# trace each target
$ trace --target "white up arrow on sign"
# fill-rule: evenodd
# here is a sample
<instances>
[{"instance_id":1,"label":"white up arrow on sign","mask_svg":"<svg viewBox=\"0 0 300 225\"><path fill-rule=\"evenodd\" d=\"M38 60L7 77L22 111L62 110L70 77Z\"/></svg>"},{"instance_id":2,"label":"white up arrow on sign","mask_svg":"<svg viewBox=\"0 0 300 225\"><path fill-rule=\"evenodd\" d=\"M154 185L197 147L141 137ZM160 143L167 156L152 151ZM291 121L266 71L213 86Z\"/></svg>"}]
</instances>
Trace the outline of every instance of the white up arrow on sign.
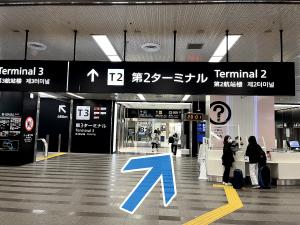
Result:
<instances>
[{"instance_id":1,"label":"white up arrow on sign","mask_svg":"<svg viewBox=\"0 0 300 225\"><path fill-rule=\"evenodd\" d=\"M66 108L65 110L66 106L67 105L59 105L59 110L58 108L59 113L66 113Z\"/></svg>"},{"instance_id":2,"label":"white up arrow on sign","mask_svg":"<svg viewBox=\"0 0 300 225\"><path fill-rule=\"evenodd\" d=\"M88 78L90 75L91 79L92 84L95 80L95 76L98 77L99 75L95 69L93 69L89 71L87 75Z\"/></svg>"}]
</instances>

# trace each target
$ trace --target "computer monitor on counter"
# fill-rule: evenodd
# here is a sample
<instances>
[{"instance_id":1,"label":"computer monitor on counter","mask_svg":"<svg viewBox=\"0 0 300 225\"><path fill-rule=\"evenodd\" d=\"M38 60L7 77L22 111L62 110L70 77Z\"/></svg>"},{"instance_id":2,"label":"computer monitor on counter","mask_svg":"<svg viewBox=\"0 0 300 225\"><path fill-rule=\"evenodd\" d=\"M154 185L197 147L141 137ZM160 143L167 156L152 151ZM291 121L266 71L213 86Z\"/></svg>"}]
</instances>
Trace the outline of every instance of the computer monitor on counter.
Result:
<instances>
[{"instance_id":1,"label":"computer monitor on counter","mask_svg":"<svg viewBox=\"0 0 300 225\"><path fill-rule=\"evenodd\" d=\"M299 142L297 141L289 141L289 145L291 149L293 149L298 150L300 147Z\"/></svg>"}]
</instances>

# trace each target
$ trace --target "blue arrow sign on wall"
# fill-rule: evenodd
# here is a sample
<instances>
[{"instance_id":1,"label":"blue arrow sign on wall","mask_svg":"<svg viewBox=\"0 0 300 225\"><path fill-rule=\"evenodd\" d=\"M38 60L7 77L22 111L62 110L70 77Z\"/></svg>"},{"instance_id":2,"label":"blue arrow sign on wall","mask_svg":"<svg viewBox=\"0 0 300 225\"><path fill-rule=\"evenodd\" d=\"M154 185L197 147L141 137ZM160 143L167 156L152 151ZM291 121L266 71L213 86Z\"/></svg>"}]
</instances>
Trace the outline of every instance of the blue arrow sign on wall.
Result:
<instances>
[{"instance_id":1,"label":"blue arrow sign on wall","mask_svg":"<svg viewBox=\"0 0 300 225\"><path fill-rule=\"evenodd\" d=\"M121 171L123 173L147 170L146 174L142 178L120 206L120 209L131 214L133 214L141 204L158 182L161 180L163 196L163 201L165 208L169 205L177 194L176 188L174 168L173 163L172 154L161 154L157 155L137 157L130 158L127 162L123 167Z\"/></svg>"}]
</instances>

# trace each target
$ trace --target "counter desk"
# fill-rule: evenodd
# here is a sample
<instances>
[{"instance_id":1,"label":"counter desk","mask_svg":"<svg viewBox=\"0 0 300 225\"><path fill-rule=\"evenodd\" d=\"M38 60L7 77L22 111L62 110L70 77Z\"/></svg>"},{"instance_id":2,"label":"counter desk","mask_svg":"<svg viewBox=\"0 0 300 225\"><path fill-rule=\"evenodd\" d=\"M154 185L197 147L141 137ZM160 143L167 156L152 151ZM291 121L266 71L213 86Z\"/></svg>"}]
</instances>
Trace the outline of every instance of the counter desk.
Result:
<instances>
[{"instance_id":1,"label":"counter desk","mask_svg":"<svg viewBox=\"0 0 300 225\"><path fill-rule=\"evenodd\" d=\"M267 163L271 170L271 177L276 180L277 185L300 185L300 152L271 152L271 159ZM222 150L209 150L207 153L207 173L209 181L222 182L223 168L221 157L222 157ZM248 162L244 160L245 151L241 150L236 152L235 157L235 161L232 168L231 172L231 176L234 169L238 169L242 170L244 177L249 176L249 171Z\"/></svg>"}]
</instances>

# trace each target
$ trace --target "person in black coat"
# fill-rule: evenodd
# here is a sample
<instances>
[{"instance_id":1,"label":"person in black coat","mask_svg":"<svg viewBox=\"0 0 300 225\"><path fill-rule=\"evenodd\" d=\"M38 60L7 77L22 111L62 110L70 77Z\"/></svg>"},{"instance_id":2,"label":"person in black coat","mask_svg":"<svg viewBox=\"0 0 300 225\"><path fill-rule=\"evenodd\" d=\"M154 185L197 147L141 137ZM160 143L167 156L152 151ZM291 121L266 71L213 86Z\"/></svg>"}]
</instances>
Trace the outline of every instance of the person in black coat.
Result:
<instances>
[{"instance_id":1,"label":"person in black coat","mask_svg":"<svg viewBox=\"0 0 300 225\"><path fill-rule=\"evenodd\" d=\"M234 153L232 150L232 140L230 136L228 135L227 134L224 138L224 143L223 141L224 146L223 147L222 164L224 167L223 180L223 184L225 185L229 185L229 180L230 170L234 161Z\"/></svg>"},{"instance_id":2,"label":"person in black coat","mask_svg":"<svg viewBox=\"0 0 300 225\"><path fill-rule=\"evenodd\" d=\"M258 173L259 165L262 166L266 164L266 158L265 154L260 145L258 145L255 137L254 136L250 136L248 140L248 144L246 152L246 156L250 157L249 158L249 170L251 182L254 187L255 188L259 188L258 183Z\"/></svg>"}]
</instances>

